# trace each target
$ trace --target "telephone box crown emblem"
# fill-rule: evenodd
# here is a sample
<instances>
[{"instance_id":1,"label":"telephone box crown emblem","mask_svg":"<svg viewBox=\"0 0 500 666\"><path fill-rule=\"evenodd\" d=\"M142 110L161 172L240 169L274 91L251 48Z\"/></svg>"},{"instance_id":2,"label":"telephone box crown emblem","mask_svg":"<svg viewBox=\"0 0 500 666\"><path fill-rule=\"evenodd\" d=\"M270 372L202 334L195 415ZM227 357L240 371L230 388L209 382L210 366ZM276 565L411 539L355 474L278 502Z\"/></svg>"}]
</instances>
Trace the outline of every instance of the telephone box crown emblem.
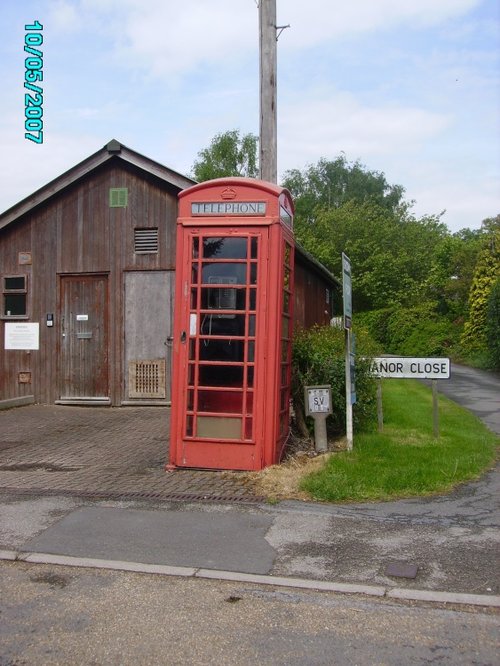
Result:
<instances>
[{"instance_id":1,"label":"telephone box crown emblem","mask_svg":"<svg viewBox=\"0 0 500 666\"><path fill-rule=\"evenodd\" d=\"M221 198L225 200L233 199L235 198L237 193L236 192L233 188L229 187L228 187L223 190L221 194Z\"/></svg>"}]
</instances>

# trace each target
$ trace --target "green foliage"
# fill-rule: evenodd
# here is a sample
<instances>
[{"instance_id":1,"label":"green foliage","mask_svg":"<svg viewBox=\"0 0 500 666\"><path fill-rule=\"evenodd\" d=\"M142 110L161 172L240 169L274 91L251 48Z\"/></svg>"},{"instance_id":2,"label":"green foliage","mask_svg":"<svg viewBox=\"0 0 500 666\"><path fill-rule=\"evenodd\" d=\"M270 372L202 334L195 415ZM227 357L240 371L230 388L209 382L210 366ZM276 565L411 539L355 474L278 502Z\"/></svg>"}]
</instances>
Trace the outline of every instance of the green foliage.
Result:
<instances>
[{"instance_id":1,"label":"green foliage","mask_svg":"<svg viewBox=\"0 0 500 666\"><path fill-rule=\"evenodd\" d=\"M317 499L327 501L373 501L448 491L461 482L475 478L493 463L498 437L492 433L473 415L440 395L439 400L440 422L440 438L436 440L432 434L432 397L429 389L416 381L391 379L383 382L384 432L355 433L353 451L333 454L322 469L303 478L301 487Z\"/></svg>"},{"instance_id":2,"label":"green foliage","mask_svg":"<svg viewBox=\"0 0 500 666\"><path fill-rule=\"evenodd\" d=\"M370 171L358 161L349 162L344 154L333 160L322 158L314 165L310 165L302 171L295 169L287 171L284 175L283 184L291 193L294 198L296 213L296 222L300 223L304 222L309 223L315 219L315 212L317 208L326 209L338 208L349 202L354 201L360 204L370 201L387 210L393 211L401 205L404 192L404 188L399 185L390 185L382 172Z\"/></svg>"},{"instance_id":3,"label":"green foliage","mask_svg":"<svg viewBox=\"0 0 500 666\"><path fill-rule=\"evenodd\" d=\"M252 134L240 135L240 130L233 130L218 134L213 138L209 147L200 151L192 169L193 177L200 182L222 177L241 176L252 178L258 178L257 154L258 138Z\"/></svg>"},{"instance_id":4,"label":"green foliage","mask_svg":"<svg viewBox=\"0 0 500 666\"><path fill-rule=\"evenodd\" d=\"M488 301L486 320L486 335L490 359L491 367L500 371L500 276L492 287Z\"/></svg>"},{"instance_id":5,"label":"green foliage","mask_svg":"<svg viewBox=\"0 0 500 666\"><path fill-rule=\"evenodd\" d=\"M467 353L475 353L486 351L488 346L486 327L486 322L489 296L500 273L500 216L483 221L483 228L485 232L482 238L483 247L478 258L469 295L469 318L465 324L462 337L462 344Z\"/></svg>"},{"instance_id":6,"label":"green foliage","mask_svg":"<svg viewBox=\"0 0 500 666\"><path fill-rule=\"evenodd\" d=\"M431 266L426 281L426 290L428 297L438 302L438 312L451 319L464 320L468 312L468 297L471 286L478 254L481 248L481 231L463 230L452 235L445 236L435 247L432 256Z\"/></svg>"},{"instance_id":7,"label":"green foliage","mask_svg":"<svg viewBox=\"0 0 500 666\"><path fill-rule=\"evenodd\" d=\"M433 356L450 355L450 351L457 345L460 330L450 320L438 313L436 302L425 302L417 306L408 308L396 307L373 311L355 316L356 323L366 326L371 336L382 345L385 352L406 356Z\"/></svg>"},{"instance_id":8,"label":"green foliage","mask_svg":"<svg viewBox=\"0 0 500 666\"><path fill-rule=\"evenodd\" d=\"M390 304L410 304L422 299L425 282L430 270L434 248L446 235L446 227L435 217L417 220L401 209L392 212L372 201L361 203L351 201L335 209L317 209L314 224L297 224L296 235L300 243L336 275L341 275L341 255L344 251L351 260L353 283L353 307L356 312L381 308Z\"/></svg>"},{"instance_id":9,"label":"green foliage","mask_svg":"<svg viewBox=\"0 0 500 666\"><path fill-rule=\"evenodd\" d=\"M327 423L330 431L337 433L345 432L345 331L327 326L300 331L294 335L292 363L292 394L295 412L300 415L304 415L304 387L310 385L331 384L333 412ZM375 398L376 390L375 381L370 373L370 358L377 354L379 350L368 335L365 329L358 329L356 333L356 385L357 401L353 410L353 419L355 428L366 427L376 418L376 403Z\"/></svg>"}]
</instances>

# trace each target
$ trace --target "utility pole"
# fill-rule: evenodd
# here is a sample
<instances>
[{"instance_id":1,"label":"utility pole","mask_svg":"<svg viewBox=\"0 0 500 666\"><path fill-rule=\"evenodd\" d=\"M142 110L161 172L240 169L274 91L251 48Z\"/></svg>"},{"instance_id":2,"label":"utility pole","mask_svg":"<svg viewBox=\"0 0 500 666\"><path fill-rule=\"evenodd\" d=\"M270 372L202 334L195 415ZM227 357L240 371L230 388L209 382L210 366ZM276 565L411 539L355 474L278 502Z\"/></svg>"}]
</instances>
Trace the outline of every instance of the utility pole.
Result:
<instances>
[{"instance_id":1,"label":"utility pole","mask_svg":"<svg viewBox=\"0 0 500 666\"><path fill-rule=\"evenodd\" d=\"M259 35L260 57L260 118L259 157L260 179L277 184L277 107L276 103L277 95L277 67L276 0L259 0Z\"/></svg>"}]
</instances>

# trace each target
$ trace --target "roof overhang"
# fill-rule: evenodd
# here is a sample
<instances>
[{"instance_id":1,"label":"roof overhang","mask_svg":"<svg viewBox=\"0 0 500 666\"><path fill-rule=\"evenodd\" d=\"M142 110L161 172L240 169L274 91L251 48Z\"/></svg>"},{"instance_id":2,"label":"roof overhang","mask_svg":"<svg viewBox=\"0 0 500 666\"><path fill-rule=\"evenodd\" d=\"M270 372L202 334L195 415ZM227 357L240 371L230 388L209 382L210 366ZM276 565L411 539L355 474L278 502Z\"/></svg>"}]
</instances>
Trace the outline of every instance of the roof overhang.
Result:
<instances>
[{"instance_id":1,"label":"roof overhang","mask_svg":"<svg viewBox=\"0 0 500 666\"><path fill-rule=\"evenodd\" d=\"M22 216L90 173L97 168L113 159L117 158L154 176L180 191L192 186L197 182L152 160L130 149L113 139L98 151L45 185L0 215L0 230Z\"/></svg>"}]
</instances>

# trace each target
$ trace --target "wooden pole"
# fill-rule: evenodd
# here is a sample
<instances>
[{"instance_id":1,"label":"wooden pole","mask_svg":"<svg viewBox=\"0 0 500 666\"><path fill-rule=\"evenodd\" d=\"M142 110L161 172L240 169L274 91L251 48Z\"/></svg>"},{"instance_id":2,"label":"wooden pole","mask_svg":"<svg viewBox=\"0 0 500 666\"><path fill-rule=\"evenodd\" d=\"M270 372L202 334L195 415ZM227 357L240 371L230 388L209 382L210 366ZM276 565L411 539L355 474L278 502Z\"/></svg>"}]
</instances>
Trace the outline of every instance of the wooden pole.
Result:
<instances>
[{"instance_id":1,"label":"wooden pole","mask_svg":"<svg viewBox=\"0 0 500 666\"><path fill-rule=\"evenodd\" d=\"M439 418L438 395L438 391L437 380L433 379L432 382L433 411L433 434L435 438L439 438Z\"/></svg>"},{"instance_id":2,"label":"wooden pole","mask_svg":"<svg viewBox=\"0 0 500 666\"><path fill-rule=\"evenodd\" d=\"M259 151L260 179L277 184L277 106L276 102L277 94L277 50L276 27L276 0L260 0L259 7L259 34L260 56L260 126Z\"/></svg>"},{"instance_id":3,"label":"wooden pole","mask_svg":"<svg viewBox=\"0 0 500 666\"><path fill-rule=\"evenodd\" d=\"M383 420L383 412L382 389L382 384L381 379L378 379L377 386L377 409L378 431L382 432L384 427Z\"/></svg>"}]
</instances>

